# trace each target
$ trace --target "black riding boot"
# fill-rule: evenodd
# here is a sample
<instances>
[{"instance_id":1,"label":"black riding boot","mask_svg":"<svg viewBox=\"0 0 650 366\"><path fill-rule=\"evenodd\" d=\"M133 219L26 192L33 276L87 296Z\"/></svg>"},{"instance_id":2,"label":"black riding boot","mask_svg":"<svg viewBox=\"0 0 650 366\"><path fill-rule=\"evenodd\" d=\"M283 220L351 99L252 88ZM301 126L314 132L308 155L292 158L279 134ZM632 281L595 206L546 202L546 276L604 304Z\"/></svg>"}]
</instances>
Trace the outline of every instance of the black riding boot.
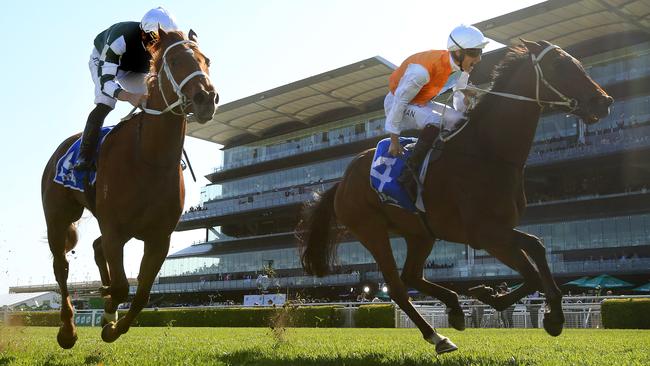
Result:
<instances>
[{"instance_id":1,"label":"black riding boot","mask_svg":"<svg viewBox=\"0 0 650 366\"><path fill-rule=\"evenodd\" d=\"M423 128L415 145L411 154L407 160L406 164L408 168L403 170L398 180L405 188L414 201L416 198L416 188L417 186L413 176L419 173L419 168L439 133L439 128L432 124L429 124Z\"/></svg>"},{"instance_id":2,"label":"black riding boot","mask_svg":"<svg viewBox=\"0 0 650 366\"><path fill-rule=\"evenodd\" d=\"M99 103L91 112L88 117L83 133L79 152L79 156L73 169L79 171L86 171L91 169L93 165L93 156L96 149L99 138L100 131L105 118L112 109L110 106Z\"/></svg>"}]
</instances>

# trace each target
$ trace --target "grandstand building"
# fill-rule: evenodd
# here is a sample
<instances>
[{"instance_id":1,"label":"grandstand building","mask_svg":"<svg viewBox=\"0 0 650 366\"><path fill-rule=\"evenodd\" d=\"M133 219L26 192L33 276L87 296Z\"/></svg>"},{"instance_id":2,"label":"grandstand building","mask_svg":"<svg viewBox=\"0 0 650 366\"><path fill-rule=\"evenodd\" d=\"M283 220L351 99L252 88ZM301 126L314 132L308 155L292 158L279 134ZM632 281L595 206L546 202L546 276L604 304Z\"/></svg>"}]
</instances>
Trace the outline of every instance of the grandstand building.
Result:
<instances>
[{"instance_id":1,"label":"grandstand building","mask_svg":"<svg viewBox=\"0 0 650 366\"><path fill-rule=\"evenodd\" d=\"M383 104L388 77L396 66L380 57L374 57L226 104L218 110L213 120L204 125L189 124L188 135L223 145L224 161L207 176L211 183L202 189L200 207L184 214L176 230L205 229L205 241L169 255L152 290L156 300L174 302L186 295L206 301L242 300L242 294L255 293L260 288L331 300L355 297L365 285L378 292L384 282L370 254L353 237L345 237L338 250L340 262L338 273L321 279L303 275L294 234L301 207L315 192L328 188L340 179L348 163L358 152L375 146L385 136ZM553 42L581 60L586 70L615 100L609 117L588 128L576 118L557 111L546 111L540 120L533 147L527 163L526 186L529 207L520 229L544 239L552 271L559 283L580 277L606 273L639 284L647 281L650 271L650 6L645 0L552 0L475 24L490 38L507 45L517 44L520 38ZM517 281L518 275L483 252L455 243L439 241L428 259L425 277L459 289L483 282ZM487 88L493 67L504 56L505 48L487 53L470 78L473 83ZM398 266L405 260L405 243L399 236L391 239ZM277 279L258 281L257 277L272 267Z\"/></svg>"},{"instance_id":2,"label":"grandstand building","mask_svg":"<svg viewBox=\"0 0 650 366\"><path fill-rule=\"evenodd\" d=\"M339 273L321 279L303 275L294 235L300 208L316 192L327 188L340 179L348 163L358 152L373 147L385 136L383 104L388 78L395 66L380 57L374 57L224 105L207 125L189 125L188 135L223 145L224 159L207 177L211 183L202 190L200 208L184 214L176 230L205 229L205 240L168 256L153 293L166 294L218 294L220 299L241 299L242 294L256 292L259 287L279 287L279 291L335 299L353 296L366 286L377 292L384 282L370 254L350 236L339 245ZM581 60L587 72L615 98L609 117L588 128L573 116L549 110L540 119L533 148L527 162L526 185L529 207L520 229L544 239L553 273L560 283L578 277L607 273L641 284L650 274L650 74L650 7L646 1L620 1L552 0L476 24L490 38L507 45L518 43L518 39L547 40L560 46ZM438 241L428 259L425 276L459 289L480 282L516 281L518 275L483 252L474 250L465 245ZM470 79L475 84L487 87L493 67L505 54L504 48L486 54ZM391 238L398 266L405 260L406 246L401 237ZM271 266L278 277L261 285L257 277Z\"/></svg>"}]
</instances>

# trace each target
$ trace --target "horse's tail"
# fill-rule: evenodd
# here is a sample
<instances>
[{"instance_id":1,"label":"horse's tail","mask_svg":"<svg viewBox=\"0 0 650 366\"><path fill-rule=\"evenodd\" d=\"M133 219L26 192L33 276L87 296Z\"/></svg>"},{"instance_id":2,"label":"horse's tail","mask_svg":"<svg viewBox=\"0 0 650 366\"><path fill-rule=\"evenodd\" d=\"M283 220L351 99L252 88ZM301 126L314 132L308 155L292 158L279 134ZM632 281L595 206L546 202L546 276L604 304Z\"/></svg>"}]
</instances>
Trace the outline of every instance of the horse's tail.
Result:
<instances>
[{"instance_id":1,"label":"horse's tail","mask_svg":"<svg viewBox=\"0 0 650 366\"><path fill-rule=\"evenodd\" d=\"M300 247L302 266L307 273L321 277L327 275L336 259L336 249L339 237L340 230L336 222L334 208L334 200L338 185L338 183L323 193L318 195L315 200L306 205L302 213L302 218L298 225L296 235L298 239Z\"/></svg>"},{"instance_id":2,"label":"horse's tail","mask_svg":"<svg viewBox=\"0 0 650 366\"><path fill-rule=\"evenodd\" d=\"M75 247L78 242L77 223L72 223L67 227L66 231L65 248L66 253L69 252L75 248Z\"/></svg>"}]
</instances>

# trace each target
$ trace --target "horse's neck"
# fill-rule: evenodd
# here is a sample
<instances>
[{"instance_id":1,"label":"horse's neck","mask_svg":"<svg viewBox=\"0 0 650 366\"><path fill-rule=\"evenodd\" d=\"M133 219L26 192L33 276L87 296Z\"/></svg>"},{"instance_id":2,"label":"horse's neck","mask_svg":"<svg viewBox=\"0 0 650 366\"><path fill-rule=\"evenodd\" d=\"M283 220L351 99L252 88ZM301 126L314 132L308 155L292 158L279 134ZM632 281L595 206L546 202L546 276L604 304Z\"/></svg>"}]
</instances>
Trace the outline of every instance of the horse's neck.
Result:
<instances>
[{"instance_id":1,"label":"horse's neck","mask_svg":"<svg viewBox=\"0 0 650 366\"><path fill-rule=\"evenodd\" d=\"M474 124L472 133L468 134L466 143L472 144L471 150L491 160L503 161L515 166L524 166L530 151L540 113L540 108L536 103L528 101L521 101L494 95L486 95L485 98L490 98L483 107L480 115L473 117L477 119ZM515 75L511 76L509 85L503 89L497 91L534 98L534 71L527 67L520 67Z\"/></svg>"},{"instance_id":2,"label":"horse's neck","mask_svg":"<svg viewBox=\"0 0 650 366\"><path fill-rule=\"evenodd\" d=\"M154 115L148 114L142 124L140 135L140 142L143 158L149 163L159 166L175 166L179 163L184 142L186 126L185 117L174 114L170 111L160 115ZM157 86L149 89L148 108L161 111L166 108ZM169 102L175 102L174 98Z\"/></svg>"},{"instance_id":3,"label":"horse's neck","mask_svg":"<svg viewBox=\"0 0 650 366\"><path fill-rule=\"evenodd\" d=\"M540 113L539 106L531 102L508 100L496 104L489 114L482 118L483 123L478 126L479 130L477 135L481 139L479 145L482 151L488 155L516 166L523 166L529 154L531 147Z\"/></svg>"}]
</instances>

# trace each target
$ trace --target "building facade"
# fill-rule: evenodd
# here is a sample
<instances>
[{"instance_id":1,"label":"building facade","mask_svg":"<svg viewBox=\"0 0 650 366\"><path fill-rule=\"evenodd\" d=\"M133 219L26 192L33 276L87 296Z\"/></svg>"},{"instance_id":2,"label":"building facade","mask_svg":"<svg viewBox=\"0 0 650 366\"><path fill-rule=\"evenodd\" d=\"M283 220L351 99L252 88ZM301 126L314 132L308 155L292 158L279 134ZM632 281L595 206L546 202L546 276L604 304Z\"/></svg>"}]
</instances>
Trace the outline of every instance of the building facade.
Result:
<instances>
[{"instance_id":1,"label":"building facade","mask_svg":"<svg viewBox=\"0 0 650 366\"><path fill-rule=\"evenodd\" d=\"M367 285L374 292L382 287L383 279L371 255L352 237L345 237L338 249L339 263L336 274L321 279L303 275L294 233L301 207L317 193L339 181L353 156L385 138L383 100L387 90L387 79L395 66L378 56L221 106L213 121L203 126L189 125L188 135L224 145L224 160L207 178L212 182L202 189L200 206L183 215L177 230L205 229L205 241L169 255L152 290L161 299L186 294L202 297L218 295L221 299L235 299L264 287L331 300L351 296ZM519 37L535 40L545 39L562 47L583 62L584 70L615 99L608 117L588 127L575 117L559 111L546 111L540 119L526 169L526 188L529 207L519 229L543 238L552 271L560 283L579 277L607 273L641 284L650 274L650 22L634 15L649 13L650 5L641 1L629 1L615 8L612 1L563 0L547 2L476 24L487 36L504 44L516 44ZM438 241L426 262L425 277L458 289L485 282L516 281L520 276L485 253L461 244ZM486 54L470 79L478 86L488 87L492 70L505 53L503 48ZM405 261L406 247L402 237L390 239L398 266ZM256 278L272 270L275 278L262 284Z\"/></svg>"}]
</instances>

